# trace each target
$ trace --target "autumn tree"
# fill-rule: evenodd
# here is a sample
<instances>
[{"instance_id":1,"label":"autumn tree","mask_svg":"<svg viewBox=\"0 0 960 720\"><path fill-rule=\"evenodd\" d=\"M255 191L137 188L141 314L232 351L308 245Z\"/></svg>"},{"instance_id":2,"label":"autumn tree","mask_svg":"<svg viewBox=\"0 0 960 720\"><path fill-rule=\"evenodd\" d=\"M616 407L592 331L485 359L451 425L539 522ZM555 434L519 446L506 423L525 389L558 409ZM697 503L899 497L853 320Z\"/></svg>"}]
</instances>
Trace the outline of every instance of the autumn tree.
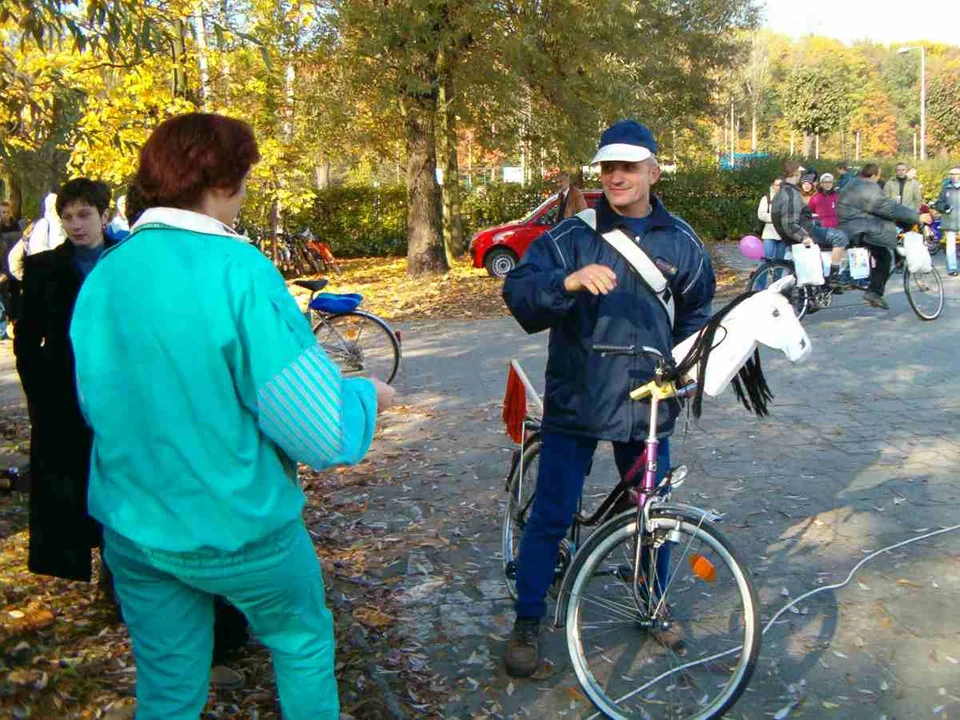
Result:
<instances>
[{"instance_id":1,"label":"autumn tree","mask_svg":"<svg viewBox=\"0 0 960 720\"><path fill-rule=\"evenodd\" d=\"M822 66L799 66L791 73L785 86L782 100L785 113L793 128L804 135L804 155L809 157L811 153L811 144L814 136L838 128L849 109L849 96L841 74Z\"/></svg>"}]
</instances>

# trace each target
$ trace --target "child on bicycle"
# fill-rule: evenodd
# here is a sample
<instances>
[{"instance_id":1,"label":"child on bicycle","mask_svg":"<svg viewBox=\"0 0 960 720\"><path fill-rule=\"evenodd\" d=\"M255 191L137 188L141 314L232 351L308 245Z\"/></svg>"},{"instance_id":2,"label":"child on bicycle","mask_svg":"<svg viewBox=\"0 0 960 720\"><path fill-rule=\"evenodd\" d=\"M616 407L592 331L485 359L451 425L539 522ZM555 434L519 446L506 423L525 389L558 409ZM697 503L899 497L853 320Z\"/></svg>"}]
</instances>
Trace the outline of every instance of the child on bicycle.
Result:
<instances>
[{"instance_id":1,"label":"child on bicycle","mask_svg":"<svg viewBox=\"0 0 960 720\"><path fill-rule=\"evenodd\" d=\"M565 220L538 238L504 282L503 299L528 334L550 329L538 491L521 541L516 573L517 617L504 658L509 675L527 678L538 668L538 626L546 611L545 596L552 581L560 543L571 526L598 441L613 441L616 463L622 476L643 453L648 413L632 405L628 392L652 378L653 361L647 358L620 356L602 358L591 351L594 344L653 347L668 357L675 343L698 331L708 319L716 285L709 257L701 241L687 223L669 213L651 191L661 174L655 156L657 145L651 130L632 120L624 120L603 131L593 164L600 164L603 194L597 205L596 230L578 216ZM674 322L643 276L600 234L622 229L656 266L666 280L675 305ZM659 421L658 472L661 478L669 467L669 437L678 409L671 403ZM662 637L660 642L675 643L683 638Z\"/></svg>"}]
</instances>

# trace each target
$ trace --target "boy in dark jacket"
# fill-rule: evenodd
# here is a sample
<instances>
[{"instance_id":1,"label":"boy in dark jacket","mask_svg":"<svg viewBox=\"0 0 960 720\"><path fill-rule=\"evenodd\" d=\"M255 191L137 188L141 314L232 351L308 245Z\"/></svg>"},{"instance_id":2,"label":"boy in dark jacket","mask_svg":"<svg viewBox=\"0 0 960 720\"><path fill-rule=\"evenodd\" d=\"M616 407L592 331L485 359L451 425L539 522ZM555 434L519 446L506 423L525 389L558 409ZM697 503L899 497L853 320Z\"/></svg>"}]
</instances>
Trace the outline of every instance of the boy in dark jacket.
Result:
<instances>
[{"instance_id":1,"label":"boy in dark jacket","mask_svg":"<svg viewBox=\"0 0 960 720\"><path fill-rule=\"evenodd\" d=\"M506 280L502 294L510 310L527 333L550 330L539 478L550 478L540 486L520 546L517 570L517 619L506 651L507 672L520 678L534 674L538 663L538 632L561 541L571 524L599 440L613 441L617 467L623 475L643 453L648 413L629 400L629 391L652 378L654 360L627 356L602 357L591 350L595 344L649 346L668 356L676 343L700 329L708 319L716 284L708 253L689 225L667 212L650 190L661 174L654 155L658 146L649 128L627 119L605 130L592 164L600 164L604 194L597 206L596 231L578 216L565 220L536 240ZM666 279L675 304L675 319L672 324L662 303L623 256L600 236L617 228L623 230L646 253ZM672 403L656 428L662 439L657 459L661 476L669 467L669 437L678 411Z\"/></svg>"}]
</instances>

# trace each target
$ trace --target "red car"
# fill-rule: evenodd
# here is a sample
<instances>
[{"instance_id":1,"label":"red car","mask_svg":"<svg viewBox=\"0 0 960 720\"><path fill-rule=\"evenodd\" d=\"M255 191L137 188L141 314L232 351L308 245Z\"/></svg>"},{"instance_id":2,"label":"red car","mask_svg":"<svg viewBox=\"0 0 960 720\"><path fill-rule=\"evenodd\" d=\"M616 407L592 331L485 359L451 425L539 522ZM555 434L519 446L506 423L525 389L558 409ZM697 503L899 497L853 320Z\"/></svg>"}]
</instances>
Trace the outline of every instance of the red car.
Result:
<instances>
[{"instance_id":1,"label":"red car","mask_svg":"<svg viewBox=\"0 0 960 720\"><path fill-rule=\"evenodd\" d=\"M513 221L481 231L474 236L469 246L473 259L473 265L477 268L485 267L491 276L504 278L517 264L530 244L543 233L556 224L558 194L554 194L521 220ZM594 209L602 191L598 190L584 190L583 194L588 206Z\"/></svg>"}]
</instances>

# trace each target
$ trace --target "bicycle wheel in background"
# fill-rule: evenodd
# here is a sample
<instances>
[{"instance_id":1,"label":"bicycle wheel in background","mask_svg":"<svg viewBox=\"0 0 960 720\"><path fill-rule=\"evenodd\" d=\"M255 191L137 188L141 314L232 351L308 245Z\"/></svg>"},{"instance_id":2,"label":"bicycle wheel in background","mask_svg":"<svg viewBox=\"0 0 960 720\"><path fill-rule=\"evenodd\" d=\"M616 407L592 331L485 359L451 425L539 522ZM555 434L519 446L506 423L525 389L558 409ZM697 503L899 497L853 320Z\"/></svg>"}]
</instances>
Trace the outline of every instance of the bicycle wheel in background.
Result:
<instances>
[{"instance_id":1,"label":"bicycle wheel in background","mask_svg":"<svg viewBox=\"0 0 960 720\"><path fill-rule=\"evenodd\" d=\"M516 600L515 572L522 533L531 512L539 466L541 439L538 434L528 437L518 461L514 463L507 481L507 499L501 515L502 561L505 581L509 594Z\"/></svg>"},{"instance_id":2,"label":"bicycle wheel in background","mask_svg":"<svg viewBox=\"0 0 960 720\"><path fill-rule=\"evenodd\" d=\"M941 314L944 304L944 294L942 281L935 267L932 267L929 271L918 273L913 273L904 268L904 290L910 305L921 320L928 321L934 320Z\"/></svg>"},{"instance_id":3,"label":"bicycle wheel in background","mask_svg":"<svg viewBox=\"0 0 960 720\"><path fill-rule=\"evenodd\" d=\"M624 514L601 526L582 547L573 567L566 618L566 637L571 660L583 690L600 711L610 718L694 718L701 720L719 717L737 701L751 679L760 649L759 604L749 574L725 538L707 522L666 509L652 509L649 532L644 532L641 566L656 567L660 559L663 588L650 597L647 587L659 587L655 571L641 571L642 582L635 592L633 570L636 560L637 514Z\"/></svg>"},{"instance_id":4,"label":"bicycle wheel in background","mask_svg":"<svg viewBox=\"0 0 960 720\"><path fill-rule=\"evenodd\" d=\"M359 376L376 378L390 384L394 379L400 365L401 349L398 337L386 322L373 314L358 310L324 317L314 327L314 335L332 360L336 362L345 376Z\"/></svg>"},{"instance_id":5,"label":"bicycle wheel in background","mask_svg":"<svg viewBox=\"0 0 960 720\"><path fill-rule=\"evenodd\" d=\"M772 283L788 275L796 275L793 265L787 261L775 260L773 261L766 261L753 271L747 282L747 290L757 292L764 290ZM806 287L794 285L785 294L798 318L802 320L808 309L808 303L807 299L808 291Z\"/></svg>"}]
</instances>

